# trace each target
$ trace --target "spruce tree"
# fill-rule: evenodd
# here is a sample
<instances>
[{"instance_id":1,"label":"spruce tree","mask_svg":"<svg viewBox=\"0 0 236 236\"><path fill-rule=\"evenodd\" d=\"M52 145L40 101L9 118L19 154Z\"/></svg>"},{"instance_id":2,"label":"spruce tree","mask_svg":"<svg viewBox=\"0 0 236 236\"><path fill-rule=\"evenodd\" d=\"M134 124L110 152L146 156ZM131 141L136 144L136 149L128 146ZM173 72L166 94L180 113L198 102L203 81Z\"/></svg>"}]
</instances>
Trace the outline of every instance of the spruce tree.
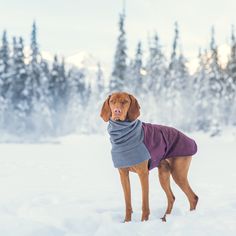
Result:
<instances>
[{"instance_id":1,"label":"spruce tree","mask_svg":"<svg viewBox=\"0 0 236 236\"><path fill-rule=\"evenodd\" d=\"M28 76L26 67L25 63L24 48L23 40L20 36L18 42L14 36L13 41L14 52L13 57L13 69L14 73L13 74L12 83L10 89L12 108L13 116L12 118L14 119L11 128L15 129L20 133L29 131L28 130L28 118L30 114L30 104L29 100L30 92L27 87Z\"/></svg>"},{"instance_id":2,"label":"spruce tree","mask_svg":"<svg viewBox=\"0 0 236 236\"><path fill-rule=\"evenodd\" d=\"M0 48L0 97L1 95L4 99L5 98L10 85L10 53L9 46L7 38L7 33L5 30L3 33L2 40L2 44Z\"/></svg>"},{"instance_id":3,"label":"spruce tree","mask_svg":"<svg viewBox=\"0 0 236 236\"><path fill-rule=\"evenodd\" d=\"M170 61L166 77L165 78L165 84L164 82L165 88L165 93L166 106L168 114L169 119L167 121L168 124L172 124L173 122L176 126L176 121L175 119L179 117L179 113L177 117L177 109L179 108L180 98L180 94L178 88L178 84L177 75L179 71L178 63L178 57L177 53L179 36L179 31L177 22L175 22L175 32L172 49Z\"/></svg>"},{"instance_id":4,"label":"spruce tree","mask_svg":"<svg viewBox=\"0 0 236 236\"><path fill-rule=\"evenodd\" d=\"M224 114L228 114L224 116L226 125L232 124L236 124L235 120L236 110L236 95L235 97L236 91L236 41L235 37L234 26L232 26L231 39L231 51L228 63L226 68L227 76L224 81L225 85L224 93L223 98L224 98L225 106Z\"/></svg>"},{"instance_id":5,"label":"spruce tree","mask_svg":"<svg viewBox=\"0 0 236 236\"><path fill-rule=\"evenodd\" d=\"M125 15L124 11L121 15L120 13L119 28L120 33L119 35L115 54L114 61L114 66L111 79L110 82L110 89L111 91L118 90L123 90L125 86L125 81L128 79L126 78L127 72L127 52L126 39L126 35L124 27L125 21Z\"/></svg>"},{"instance_id":6,"label":"spruce tree","mask_svg":"<svg viewBox=\"0 0 236 236\"><path fill-rule=\"evenodd\" d=\"M30 97L32 108L33 109L38 106L38 102L40 99L41 94L42 96L41 78L40 78L42 73L40 53L39 52L39 47L37 41L37 31L36 24L37 23L33 22L31 36L31 52L30 61L28 65L28 72L30 76L28 78L27 84L27 88L30 92Z\"/></svg>"},{"instance_id":7,"label":"spruce tree","mask_svg":"<svg viewBox=\"0 0 236 236\"><path fill-rule=\"evenodd\" d=\"M57 105L59 96L59 85L60 81L59 76L59 64L57 55L55 55L54 58L52 66L52 69L50 74L49 87L50 94L52 98L52 107L54 107L54 109Z\"/></svg>"},{"instance_id":8,"label":"spruce tree","mask_svg":"<svg viewBox=\"0 0 236 236\"><path fill-rule=\"evenodd\" d=\"M37 38L37 31L36 22L34 21L32 26L31 39L31 62L36 63L38 63L40 59L40 55L38 43Z\"/></svg>"},{"instance_id":9,"label":"spruce tree","mask_svg":"<svg viewBox=\"0 0 236 236\"><path fill-rule=\"evenodd\" d=\"M100 99L103 98L105 91L105 84L103 70L102 70L100 62L97 63L97 64L96 83L96 89L95 93L97 93L99 95Z\"/></svg>"},{"instance_id":10,"label":"spruce tree","mask_svg":"<svg viewBox=\"0 0 236 236\"><path fill-rule=\"evenodd\" d=\"M210 122L208 114L209 110L209 106L207 98L208 94L208 86L207 67L208 59L207 55L207 51L206 49L204 53L202 53L200 48L199 52L198 57L199 64L198 62L198 67L196 73L192 76L194 77L193 92L192 96L193 96L194 111L193 114L194 125L196 130L201 130L206 132L209 130Z\"/></svg>"},{"instance_id":11,"label":"spruce tree","mask_svg":"<svg viewBox=\"0 0 236 236\"><path fill-rule=\"evenodd\" d=\"M143 54L142 46L141 42L138 42L134 59L130 61L129 70L128 68L127 78L129 78L129 80L127 82L127 89L133 94L141 96L141 94L143 91L143 87L144 71L142 58Z\"/></svg>"},{"instance_id":12,"label":"spruce tree","mask_svg":"<svg viewBox=\"0 0 236 236\"><path fill-rule=\"evenodd\" d=\"M211 121L211 133L213 136L218 134L219 133L221 129L220 125L222 117L221 108L220 104L222 101L224 77L223 76L223 72L221 68L219 63L218 52L217 46L215 40L215 32L214 27L212 27L211 34L210 52L210 56L208 64L209 91L208 95L209 107L209 118Z\"/></svg>"},{"instance_id":13,"label":"spruce tree","mask_svg":"<svg viewBox=\"0 0 236 236\"><path fill-rule=\"evenodd\" d=\"M187 101L189 101L191 91L191 87L190 76L186 64L186 58L184 57L182 49L180 47L179 38L179 29L178 24L179 23L175 22L175 31L172 49L170 61L167 73L166 72L164 87L164 95L166 106L166 110L168 114L167 118L167 122L172 125L174 124L176 126L183 129L190 129L190 123L191 121L189 116L187 121L185 112L189 107ZM183 119L186 121L183 123ZM188 97L188 100L185 99Z\"/></svg>"},{"instance_id":14,"label":"spruce tree","mask_svg":"<svg viewBox=\"0 0 236 236\"><path fill-rule=\"evenodd\" d=\"M154 92L158 97L163 90L165 78L167 70L166 65L167 67L167 62L162 50L159 38L157 34L155 34L155 35L151 42L150 41L149 50L149 55L146 67L146 70L147 74L145 79L146 81L147 86L147 90Z\"/></svg>"}]
</instances>

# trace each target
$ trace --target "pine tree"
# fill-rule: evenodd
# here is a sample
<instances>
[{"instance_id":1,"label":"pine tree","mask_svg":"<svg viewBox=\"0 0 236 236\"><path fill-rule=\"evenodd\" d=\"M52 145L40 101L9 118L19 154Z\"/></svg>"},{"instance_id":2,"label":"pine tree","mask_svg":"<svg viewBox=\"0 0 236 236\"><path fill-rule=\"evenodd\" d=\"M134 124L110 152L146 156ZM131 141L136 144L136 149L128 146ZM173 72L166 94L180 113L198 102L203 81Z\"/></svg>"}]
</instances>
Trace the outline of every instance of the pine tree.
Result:
<instances>
[{"instance_id":1,"label":"pine tree","mask_svg":"<svg viewBox=\"0 0 236 236\"><path fill-rule=\"evenodd\" d=\"M178 25L176 21L175 26L175 34L173 43L171 56L167 74L165 82L165 85L167 92L166 91L167 98L170 102L170 100L174 101L175 99L176 93L175 88L176 90L176 74L178 62L177 55L177 47L179 36L179 34Z\"/></svg>"},{"instance_id":2,"label":"pine tree","mask_svg":"<svg viewBox=\"0 0 236 236\"><path fill-rule=\"evenodd\" d=\"M40 53L39 54L39 49L37 41L37 31L36 24L37 23L33 22L31 36L31 54L30 61L28 67L28 72L30 76L28 78L27 84L27 88L30 94L29 98L32 106L32 108L38 106L37 104L40 99L41 94L42 95L40 78L42 73Z\"/></svg>"},{"instance_id":3,"label":"pine tree","mask_svg":"<svg viewBox=\"0 0 236 236\"><path fill-rule=\"evenodd\" d=\"M97 72L96 76L97 76L96 84L96 88L95 90L97 91L95 91L99 96L100 99L104 97L103 96L105 92L105 84L103 70L102 70L100 62L98 62L97 67Z\"/></svg>"},{"instance_id":4,"label":"pine tree","mask_svg":"<svg viewBox=\"0 0 236 236\"><path fill-rule=\"evenodd\" d=\"M81 105L85 103L86 97L85 98L86 83L85 79L86 79L85 75L82 70L78 70L80 69L73 67L75 68L71 68L68 74L69 88L68 88L70 96L70 100L73 100L74 97Z\"/></svg>"},{"instance_id":5,"label":"pine tree","mask_svg":"<svg viewBox=\"0 0 236 236\"><path fill-rule=\"evenodd\" d=\"M126 82L127 86L126 90L127 90L131 93L135 94L136 95L141 95L141 94L143 91L143 87L144 71L142 59L143 54L141 42L138 42L136 51L135 56L133 60L130 60L130 64L127 69L127 78L129 78L130 79Z\"/></svg>"},{"instance_id":6,"label":"pine tree","mask_svg":"<svg viewBox=\"0 0 236 236\"><path fill-rule=\"evenodd\" d=\"M0 129L4 129L5 127L7 108L8 110L8 103L7 94L10 84L10 64L9 47L7 39L7 33L5 30L3 33L2 40L2 44L0 48L0 102L1 106L0 107Z\"/></svg>"},{"instance_id":7,"label":"pine tree","mask_svg":"<svg viewBox=\"0 0 236 236\"><path fill-rule=\"evenodd\" d=\"M53 110L51 106L52 104L52 97L50 96L49 89L49 85L50 71L48 67L48 63L44 60L41 60L40 65L39 63L40 69L40 76L39 78L40 82L40 86L38 90L38 97L33 102L33 104L31 114L31 121L33 129L31 130L33 131L35 136L47 136L52 134L53 124L52 118L53 112Z\"/></svg>"},{"instance_id":8,"label":"pine tree","mask_svg":"<svg viewBox=\"0 0 236 236\"><path fill-rule=\"evenodd\" d=\"M208 99L209 103L209 107L210 109L208 113L209 113L209 118L211 121L211 132L213 136L218 134L219 133L221 128L220 125L222 117L221 113L220 104L222 101L224 77L223 76L223 72L220 66L218 56L218 51L215 40L215 32L214 27L212 27L211 34L210 52L210 56L208 66L209 89Z\"/></svg>"},{"instance_id":9,"label":"pine tree","mask_svg":"<svg viewBox=\"0 0 236 236\"><path fill-rule=\"evenodd\" d=\"M158 35L156 34L150 44L149 49L149 56L148 61L146 66L147 76L146 75L147 90L152 91L157 95L160 96L160 94L163 90L165 78L167 72L166 63L167 65L166 59L162 51L162 50L159 40L160 42Z\"/></svg>"},{"instance_id":10,"label":"pine tree","mask_svg":"<svg viewBox=\"0 0 236 236\"><path fill-rule=\"evenodd\" d=\"M58 92L59 84L59 64L57 54L56 56L55 54L54 59L51 72L50 75L49 84L49 88L50 94L52 98L52 107L56 107L58 99L57 101L57 99L59 96Z\"/></svg>"},{"instance_id":11,"label":"pine tree","mask_svg":"<svg viewBox=\"0 0 236 236\"><path fill-rule=\"evenodd\" d=\"M165 85L164 94L166 102L166 111L168 115L166 116L168 117L167 124L177 125L178 122L175 120L180 117L180 109L179 111L180 105L180 94L177 75L178 75L179 71L179 64L177 52L178 46L179 35L179 31L177 22L175 22L175 33L173 43L171 56L169 65L166 77L165 76L165 80L164 87ZM178 116L176 116L176 115L178 111Z\"/></svg>"},{"instance_id":12,"label":"pine tree","mask_svg":"<svg viewBox=\"0 0 236 236\"><path fill-rule=\"evenodd\" d=\"M34 21L32 26L31 39L31 62L36 63L38 63L40 60L40 55L39 48L37 40L37 31L36 22Z\"/></svg>"},{"instance_id":13,"label":"pine tree","mask_svg":"<svg viewBox=\"0 0 236 236\"><path fill-rule=\"evenodd\" d=\"M234 26L232 26L231 39L231 52L229 60L226 68L227 76L224 81L225 85L224 94L223 96L225 104L225 109L224 114L228 114L224 116L226 125L232 124L236 124L235 120L236 110L236 95L235 97L236 91L236 41L235 37Z\"/></svg>"},{"instance_id":14,"label":"pine tree","mask_svg":"<svg viewBox=\"0 0 236 236\"><path fill-rule=\"evenodd\" d=\"M125 19L125 13L123 12L120 16L119 26L120 34L118 38L118 41L115 55L114 62L114 66L110 83L110 89L111 91L116 90L123 90L125 86L125 83L127 71L127 52L126 39L126 35L124 27Z\"/></svg>"},{"instance_id":15,"label":"pine tree","mask_svg":"<svg viewBox=\"0 0 236 236\"><path fill-rule=\"evenodd\" d=\"M198 57L199 63L199 65L195 74L194 75L194 83L193 87L194 91L192 95L194 96L193 104L195 104L194 108L195 112L193 114L193 120L196 120L195 121L194 125L196 130L201 130L206 132L209 130L210 122L208 114L209 109L208 105L209 105L207 100L208 92L208 85L207 68L208 58L206 49L203 55L200 48Z\"/></svg>"},{"instance_id":16,"label":"pine tree","mask_svg":"<svg viewBox=\"0 0 236 236\"><path fill-rule=\"evenodd\" d=\"M134 92L135 94L139 94L142 93L143 89L143 74L144 70L143 67L143 63L142 59L143 55L142 45L140 41L137 46L136 55L135 55L133 71L134 80Z\"/></svg>"},{"instance_id":17,"label":"pine tree","mask_svg":"<svg viewBox=\"0 0 236 236\"><path fill-rule=\"evenodd\" d=\"M2 40L2 44L0 48L0 97L1 95L4 99L6 95L10 85L10 77L9 73L10 67L10 52L7 37L7 33L5 30L3 33Z\"/></svg>"},{"instance_id":18,"label":"pine tree","mask_svg":"<svg viewBox=\"0 0 236 236\"><path fill-rule=\"evenodd\" d=\"M13 69L14 73L13 74L12 83L10 88L11 102L12 106L13 118L12 128L17 130L17 131L21 133L27 131L27 118L28 118L30 114L29 93L28 89L27 88L27 84L26 84L28 76L25 63L24 48L23 40L20 36L18 43L15 37L13 39L14 54L13 55Z\"/></svg>"},{"instance_id":19,"label":"pine tree","mask_svg":"<svg viewBox=\"0 0 236 236\"><path fill-rule=\"evenodd\" d=\"M86 88L85 75L82 70L79 69L75 67L73 67L69 70L68 75L68 106L68 110L67 115L64 122L68 124L67 128L72 131L82 132L83 129L84 131L84 127L83 123L86 118L84 111L87 108L83 105L86 101L85 92ZM77 122L80 121L79 123Z\"/></svg>"}]
</instances>

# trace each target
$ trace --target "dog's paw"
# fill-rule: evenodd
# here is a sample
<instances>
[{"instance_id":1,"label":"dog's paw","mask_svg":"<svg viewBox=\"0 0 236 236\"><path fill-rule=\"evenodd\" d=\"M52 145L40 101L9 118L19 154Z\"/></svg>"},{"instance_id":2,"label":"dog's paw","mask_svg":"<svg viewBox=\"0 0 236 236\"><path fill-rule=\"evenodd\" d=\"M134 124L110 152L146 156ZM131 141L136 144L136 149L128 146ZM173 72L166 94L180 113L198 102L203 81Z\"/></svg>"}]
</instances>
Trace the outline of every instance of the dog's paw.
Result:
<instances>
[{"instance_id":1,"label":"dog's paw","mask_svg":"<svg viewBox=\"0 0 236 236\"><path fill-rule=\"evenodd\" d=\"M125 220L124 218L123 223L130 222L131 221L131 217L125 217Z\"/></svg>"},{"instance_id":2,"label":"dog's paw","mask_svg":"<svg viewBox=\"0 0 236 236\"><path fill-rule=\"evenodd\" d=\"M142 214L141 221L148 221L149 217L149 213L145 213L147 214Z\"/></svg>"},{"instance_id":3,"label":"dog's paw","mask_svg":"<svg viewBox=\"0 0 236 236\"><path fill-rule=\"evenodd\" d=\"M159 218L163 221L161 222L166 222L166 215L165 215L161 218Z\"/></svg>"}]
</instances>

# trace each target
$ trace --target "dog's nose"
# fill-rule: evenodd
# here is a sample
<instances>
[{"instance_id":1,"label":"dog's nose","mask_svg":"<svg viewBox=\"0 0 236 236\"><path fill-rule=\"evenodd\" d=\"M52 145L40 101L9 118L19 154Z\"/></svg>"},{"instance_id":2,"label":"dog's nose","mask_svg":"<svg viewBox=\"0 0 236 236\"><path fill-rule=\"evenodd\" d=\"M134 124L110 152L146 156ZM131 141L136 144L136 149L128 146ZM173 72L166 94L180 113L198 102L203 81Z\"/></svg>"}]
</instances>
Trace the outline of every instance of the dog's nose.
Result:
<instances>
[{"instance_id":1,"label":"dog's nose","mask_svg":"<svg viewBox=\"0 0 236 236\"><path fill-rule=\"evenodd\" d=\"M117 108L115 108L114 111L115 114L118 115L121 113L121 109Z\"/></svg>"}]
</instances>

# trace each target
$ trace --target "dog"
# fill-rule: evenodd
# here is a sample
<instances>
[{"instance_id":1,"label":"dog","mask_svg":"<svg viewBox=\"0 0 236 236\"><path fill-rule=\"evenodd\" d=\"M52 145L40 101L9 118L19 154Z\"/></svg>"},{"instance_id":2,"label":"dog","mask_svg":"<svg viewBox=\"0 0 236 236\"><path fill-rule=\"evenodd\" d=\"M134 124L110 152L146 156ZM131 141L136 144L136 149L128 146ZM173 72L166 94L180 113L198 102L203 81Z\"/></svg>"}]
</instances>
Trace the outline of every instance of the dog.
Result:
<instances>
[{"instance_id":1,"label":"dog","mask_svg":"<svg viewBox=\"0 0 236 236\"><path fill-rule=\"evenodd\" d=\"M158 166L158 173L160 184L166 195L168 204L164 215L161 220L166 222L166 216L171 213L175 198L170 186L170 175L187 197L190 205L190 211L195 210L199 199L190 186L187 176L192 157L197 151L197 146L194 140L191 139L179 131L170 127L150 124L142 122L137 119L140 114L140 107L136 98L132 95L125 92L115 92L106 99L103 104L100 115L105 122L109 122L108 131L111 137L112 149L112 155L114 166L118 168L121 182L123 188L126 208L124 222L131 222L132 215L131 192L129 174L130 171L138 174L141 183L142 191L142 214L141 221L147 221L150 215L149 202L149 171Z\"/></svg>"}]
</instances>

